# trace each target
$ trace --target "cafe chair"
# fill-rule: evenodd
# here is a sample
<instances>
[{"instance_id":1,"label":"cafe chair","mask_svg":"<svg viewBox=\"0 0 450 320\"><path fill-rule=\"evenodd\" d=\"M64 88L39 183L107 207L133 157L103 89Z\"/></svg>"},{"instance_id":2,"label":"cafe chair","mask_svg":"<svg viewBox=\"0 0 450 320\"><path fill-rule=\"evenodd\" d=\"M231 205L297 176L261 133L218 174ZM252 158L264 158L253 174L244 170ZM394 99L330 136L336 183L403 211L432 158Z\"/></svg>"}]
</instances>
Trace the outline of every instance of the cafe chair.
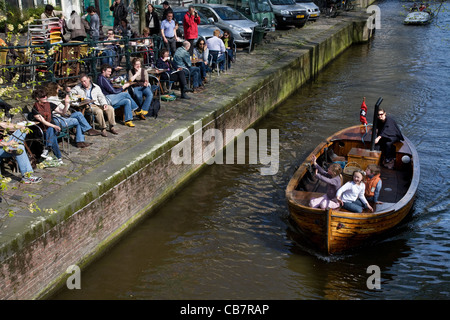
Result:
<instances>
[{"instance_id":1,"label":"cafe chair","mask_svg":"<svg viewBox=\"0 0 450 320\"><path fill-rule=\"evenodd\" d=\"M208 63L210 67L209 69L210 77L211 79L211 75L214 69L215 70L216 70L219 76L219 72L222 67L223 71L225 68L225 54L220 54L220 52L216 50L209 50Z\"/></svg>"}]
</instances>

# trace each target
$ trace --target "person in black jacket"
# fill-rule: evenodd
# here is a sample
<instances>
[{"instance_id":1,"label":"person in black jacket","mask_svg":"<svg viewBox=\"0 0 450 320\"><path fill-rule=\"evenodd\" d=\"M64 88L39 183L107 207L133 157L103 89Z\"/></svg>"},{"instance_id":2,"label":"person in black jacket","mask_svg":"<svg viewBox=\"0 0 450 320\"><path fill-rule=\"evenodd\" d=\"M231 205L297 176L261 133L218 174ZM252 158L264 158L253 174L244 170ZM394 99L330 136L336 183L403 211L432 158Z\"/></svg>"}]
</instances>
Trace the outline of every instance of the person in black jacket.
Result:
<instances>
[{"instance_id":1,"label":"person in black jacket","mask_svg":"<svg viewBox=\"0 0 450 320\"><path fill-rule=\"evenodd\" d=\"M394 143L400 141L404 139L402 134L397 124L393 118L386 115L386 111L383 109L379 109L378 113L377 134L375 141L376 148L379 150L382 150L385 155L385 159L384 163L385 167L392 169L393 168L396 150Z\"/></svg>"},{"instance_id":2,"label":"person in black jacket","mask_svg":"<svg viewBox=\"0 0 450 320\"><path fill-rule=\"evenodd\" d=\"M111 7L110 6L110 11L113 11L114 23L114 28L118 26L120 23L120 21L126 19L128 13L126 8L122 1L123 0L115 0Z\"/></svg>"},{"instance_id":3,"label":"person in black jacket","mask_svg":"<svg viewBox=\"0 0 450 320\"><path fill-rule=\"evenodd\" d=\"M186 76L182 68L175 69L170 60L169 53L168 49L162 48L160 54L160 58L156 61L156 66L161 72L161 81L168 81L179 82L180 92L181 90L181 99L190 99L190 97L185 93L192 90L187 89Z\"/></svg>"},{"instance_id":4,"label":"person in black jacket","mask_svg":"<svg viewBox=\"0 0 450 320\"><path fill-rule=\"evenodd\" d=\"M170 5L168 1L164 1L163 3L162 1L163 10L164 8L163 13L162 20L165 20L167 18L167 14L170 12L174 13L173 12L173 10Z\"/></svg>"},{"instance_id":5,"label":"person in black jacket","mask_svg":"<svg viewBox=\"0 0 450 320\"><path fill-rule=\"evenodd\" d=\"M158 17L157 13L156 13L152 4L148 4L147 8L146 17L146 27L148 27L150 31L150 35L159 35L161 31L159 18Z\"/></svg>"}]
</instances>

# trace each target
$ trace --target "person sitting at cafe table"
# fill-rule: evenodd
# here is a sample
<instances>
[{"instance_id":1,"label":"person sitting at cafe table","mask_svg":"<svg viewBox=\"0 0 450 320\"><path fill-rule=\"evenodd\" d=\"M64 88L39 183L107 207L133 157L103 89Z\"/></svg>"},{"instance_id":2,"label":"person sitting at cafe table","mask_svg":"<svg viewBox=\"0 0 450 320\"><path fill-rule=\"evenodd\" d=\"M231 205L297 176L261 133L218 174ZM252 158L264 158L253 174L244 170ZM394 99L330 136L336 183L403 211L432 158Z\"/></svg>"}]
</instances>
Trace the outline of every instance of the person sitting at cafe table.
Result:
<instances>
[{"instance_id":1,"label":"person sitting at cafe table","mask_svg":"<svg viewBox=\"0 0 450 320\"><path fill-rule=\"evenodd\" d=\"M33 169L27 154L25 151L24 142L26 134L25 126L8 122L4 122L0 121L0 163L2 158L9 158L14 157L17 163L20 172L22 176L21 182L27 184L34 184L39 183L43 180L41 177L33 176ZM11 134L7 132L14 132Z\"/></svg>"},{"instance_id":2,"label":"person sitting at cafe table","mask_svg":"<svg viewBox=\"0 0 450 320\"><path fill-rule=\"evenodd\" d=\"M186 92L190 91L186 86L186 76L182 68L175 69L173 66L170 59L169 52L167 49L162 49L160 53L160 57L156 63L156 67L160 70L164 72L161 75L161 81L169 81L178 82L181 94L181 99L190 99Z\"/></svg>"},{"instance_id":3,"label":"person sitting at cafe table","mask_svg":"<svg viewBox=\"0 0 450 320\"><path fill-rule=\"evenodd\" d=\"M44 87L39 86L33 91L32 96L36 101L32 108L31 113L33 120L38 122L38 126L41 128L44 133L45 137L45 144L43 152L40 157L48 160L49 156L49 152L51 148L51 150L57 159L58 164L63 164L61 151L60 151L57 139L57 133L61 132L61 127L53 123L52 122L52 112L50 104L47 100L47 93Z\"/></svg>"},{"instance_id":4,"label":"person sitting at cafe table","mask_svg":"<svg viewBox=\"0 0 450 320\"><path fill-rule=\"evenodd\" d=\"M207 77L206 77L209 66L208 65L209 49L207 48L205 40L203 38L199 38L193 51L193 61L198 68L199 66L203 83L207 83Z\"/></svg>"},{"instance_id":5,"label":"person sitting at cafe table","mask_svg":"<svg viewBox=\"0 0 450 320\"><path fill-rule=\"evenodd\" d=\"M188 69L190 73L190 76L193 82L193 85L194 93L198 92L204 89L200 72L200 68L192 65L192 64L189 52L190 44L188 41L184 41L182 47L178 48L173 58L173 63L176 68L183 67Z\"/></svg>"},{"instance_id":6,"label":"person sitting at cafe table","mask_svg":"<svg viewBox=\"0 0 450 320\"><path fill-rule=\"evenodd\" d=\"M119 56L121 49L112 29L107 30L107 38L103 41L107 41L109 40L113 42L104 42L105 49L101 51L104 58L102 58L102 64L108 64L113 67L114 71L117 71L123 68L119 66L119 60L121 59L117 59L115 58Z\"/></svg>"},{"instance_id":7,"label":"person sitting at cafe table","mask_svg":"<svg viewBox=\"0 0 450 320\"><path fill-rule=\"evenodd\" d=\"M101 68L101 73L98 77L97 83L101 89L103 93L110 102L115 109L123 106L124 110L124 117L125 125L131 127L135 127L132 121L133 119L133 111L139 108L136 103L127 91L125 91L131 84L128 82L124 84L118 88L114 88L109 78L111 78L112 68L109 64L104 64Z\"/></svg>"},{"instance_id":8,"label":"person sitting at cafe table","mask_svg":"<svg viewBox=\"0 0 450 320\"><path fill-rule=\"evenodd\" d=\"M145 38L139 43L144 46L142 46L138 47L138 51L142 52L143 54L143 60L146 64L150 65L154 63L154 62L153 41L151 37L149 28L145 27L142 32L141 38Z\"/></svg>"},{"instance_id":9,"label":"person sitting at cafe table","mask_svg":"<svg viewBox=\"0 0 450 320\"><path fill-rule=\"evenodd\" d=\"M211 55L213 53L210 51L218 52L217 63L219 64L219 68L222 73L224 70L225 57L225 53L226 49L223 41L219 38L220 34L220 30L217 29L213 31L213 37L209 38L206 42L206 43Z\"/></svg>"},{"instance_id":10,"label":"person sitting at cafe table","mask_svg":"<svg viewBox=\"0 0 450 320\"><path fill-rule=\"evenodd\" d=\"M138 116L143 120L146 120L145 116L150 108L153 97L153 94L151 89L151 85L149 81L148 73L146 69L142 67L142 64L140 58L134 58L132 61L132 67L128 74L128 80L131 82L135 82L130 86L132 86L133 92L137 99L138 104L141 109L134 113Z\"/></svg>"},{"instance_id":11,"label":"person sitting at cafe table","mask_svg":"<svg viewBox=\"0 0 450 320\"><path fill-rule=\"evenodd\" d=\"M100 135L100 132L93 129L81 112L73 110L73 112L69 110L71 101L69 94L63 91L64 97L64 103L62 103L57 92L61 89L56 82L49 82L46 87L48 96L47 101L52 105L52 112L53 122L61 127L68 126L75 126L76 132L76 146L79 148L89 147L90 143L86 143L84 135L85 133L93 136Z\"/></svg>"},{"instance_id":12,"label":"person sitting at cafe table","mask_svg":"<svg viewBox=\"0 0 450 320\"><path fill-rule=\"evenodd\" d=\"M81 83L73 87L70 92L73 94L78 94L81 98L93 100L93 101L90 105L95 118L98 123L103 137L107 137L105 115L106 115L110 128L110 133L117 135L118 131L113 127L116 125L114 108L109 104L100 87L92 82L89 76L83 73L78 77Z\"/></svg>"},{"instance_id":13,"label":"person sitting at cafe table","mask_svg":"<svg viewBox=\"0 0 450 320\"><path fill-rule=\"evenodd\" d=\"M231 62L234 61L234 40L230 33L230 32L225 30L223 33L222 40L224 43L226 55L227 65L228 69L232 68L231 67Z\"/></svg>"}]
</instances>

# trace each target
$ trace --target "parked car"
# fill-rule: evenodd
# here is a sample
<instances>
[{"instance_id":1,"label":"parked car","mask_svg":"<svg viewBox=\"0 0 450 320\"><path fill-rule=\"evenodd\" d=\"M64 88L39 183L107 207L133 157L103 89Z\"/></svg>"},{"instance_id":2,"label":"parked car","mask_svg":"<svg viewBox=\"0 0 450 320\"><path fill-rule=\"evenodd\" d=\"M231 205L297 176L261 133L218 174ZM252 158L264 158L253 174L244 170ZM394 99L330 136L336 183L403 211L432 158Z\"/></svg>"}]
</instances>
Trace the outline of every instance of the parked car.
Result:
<instances>
[{"instance_id":1,"label":"parked car","mask_svg":"<svg viewBox=\"0 0 450 320\"><path fill-rule=\"evenodd\" d=\"M212 23L207 17L200 12L198 12L200 17L200 23L198 26L198 36L205 39L205 41L213 36L213 30L219 29L223 34L223 31ZM174 15L174 20L178 25L177 36L180 40L184 38L183 19L188 10L188 7L172 7ZM155 10L161 21L164 8L160 5L155 5ZM196 41L194 41L195 46Z\"/></svg>"},{"instance_id":2,"label":"parked car","mask_svg":"<svg viewBox=\"0 0 450 320\"><path fill-rule=\"evenodd\" d=\"M229 30L237 46L244 46L250 43L252 32L252 28L257 27L258 23L250 20L234 9L226 5L218 4L194 4L195 9L203 14L218 27L224 30Z\"/></svg>"},{"instance_id":3,"label":"parked car","mask_svg":"<svg viewBox=\"0 0 450 320\"><path fill-rule=\"evenodd\" d=\"M314 21L318 19L320 16L320 10L318 6L311 0L295 0L297 4L297 5L301 5L301 6L306 8L309 15L309 19L310 21Z\"/></svg>"},{"instance_id":4,"label":"parked car","mask_svg":"<svg viewBox=\"0 0 450 320\"><path fill-rule=\"evenodd\" d=\"M289 25L294 25L297 27L301 27L305 25L309 18L309 15L306 8L300 6L296 4L295 0L268 0L272 7L276 17L277 21L277 26L281 27Z\"/></svg>"},{"instance_id":5,"label":"parked car","mask_svg":"<svg viewBox=\"0 0 450 320\"><path fill-rule=\"evenodd\" d=\"M274 13L272 8L267 0L206 0L210 4L218 3L222 4L227 5L235 9L241 13L247 18L253 21L258 22L260 26L265 28L266 32L270 32L275 31L276 21Z\"/></svg>"}]
</instances>

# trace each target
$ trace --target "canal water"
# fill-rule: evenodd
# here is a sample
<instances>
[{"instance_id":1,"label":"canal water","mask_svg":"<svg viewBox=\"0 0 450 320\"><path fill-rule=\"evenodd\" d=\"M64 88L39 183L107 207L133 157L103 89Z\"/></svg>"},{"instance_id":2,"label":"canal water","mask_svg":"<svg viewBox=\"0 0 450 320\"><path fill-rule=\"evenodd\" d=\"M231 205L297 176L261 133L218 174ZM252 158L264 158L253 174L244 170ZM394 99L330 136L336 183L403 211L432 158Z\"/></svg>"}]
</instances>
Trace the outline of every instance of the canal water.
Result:
<instances>
[{"instance_id":1,"label":"canal water","mask_svg":"<svg viewBox=\"0 0 450 320\"><path fill-rule=\"evenodd\" d=\"M279 129L280 159L278 173L272 176L260 175L261 165L210 165L177 195L112 248L106 255L81 273L81 290L64 290L52 298L57 299L357 299L448 299L450 295L450 193L449 174L450 150L449 146L450 92L449 28L450 20L448 12L441 12L436 24L420 27L402 25L405 13L401 5L410 3L390 0L377 3L381 10L381 26L370 43L354 46L345 52L315 79L303 87L258 124L254 129ZM353 253L336 257L323 256L299 241L289 222L284 190L295 169L321 140L336 131L359 122L359 107L364 96L371 116L376 99L383 97L382 107L397 120L403 132L417 147L421 164L421 179L416 202L409 218L379 243ZM380 267L380 289L368 288L367 281L372 274L366 269L373 265Z\"/></svg>"}]
</instances>

